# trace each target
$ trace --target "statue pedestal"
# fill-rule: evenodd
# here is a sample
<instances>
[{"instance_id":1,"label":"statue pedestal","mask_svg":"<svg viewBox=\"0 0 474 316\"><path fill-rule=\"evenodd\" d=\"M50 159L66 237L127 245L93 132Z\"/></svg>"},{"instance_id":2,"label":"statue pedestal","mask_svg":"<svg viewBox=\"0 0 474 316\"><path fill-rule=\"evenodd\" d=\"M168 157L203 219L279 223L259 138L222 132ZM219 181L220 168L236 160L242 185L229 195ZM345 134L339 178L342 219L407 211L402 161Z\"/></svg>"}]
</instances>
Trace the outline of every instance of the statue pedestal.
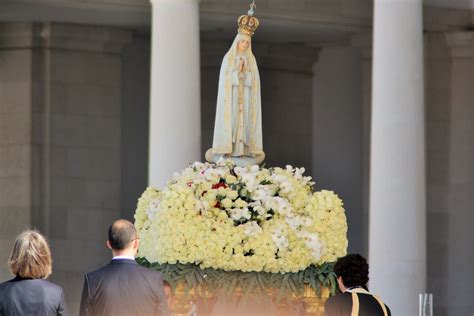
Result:
<instances>
[{"instance_id":1,"label":"statue pedestal","mask_svg":"<svg viewBox=\"0 0 474 316\"><path fill-rule=\"evenodd\" d=\"M306 285L302 295L291 294L286 297L278 297L278 289L269 289L267 295L263 295L243 294L241 290L237 289L232 295L217 292L213 293L201 290L198 296L194 290L185 291L184 286L179 285L175 288L174 297L173 315L178 316L188 316L190 311L194 310L197 316L216 316L220 315L233 316L246 316L250 315L259 316L323 316L324 312L324 304L329 296L330 291L326 288L322 288L320 296L310 287Z\"/></svg>"},{"instance_id":2,"label":"statue pedestal","mask_svg":"<svg viewBox=\"0 0 474 316\"><path fill-rule=\"evenodd\" d=\"M218 154L214 154L212 148L211 148L206 151L205 157L207 161L211 163L215 163L220 159L229 159L233 161L234 161L235 165L241 167L243 167L251 165L258 165L263 162L265 158L265 154L264 153L254 156L255 157L249 156L245 156L235 157Z\"/></svg>"}]
</instances>

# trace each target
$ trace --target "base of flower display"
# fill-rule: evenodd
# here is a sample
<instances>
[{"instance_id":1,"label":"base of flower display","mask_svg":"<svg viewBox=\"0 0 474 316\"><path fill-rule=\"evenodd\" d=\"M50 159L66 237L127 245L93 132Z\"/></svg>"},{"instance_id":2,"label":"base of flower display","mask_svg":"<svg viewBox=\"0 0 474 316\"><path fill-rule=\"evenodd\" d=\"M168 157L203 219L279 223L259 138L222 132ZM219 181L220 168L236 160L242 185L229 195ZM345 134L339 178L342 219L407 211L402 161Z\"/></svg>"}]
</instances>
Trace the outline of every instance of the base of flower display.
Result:
<instances>
[{"instance_id":1,"label":"base of flower display","mask_svg":"<svg viewBox=\"0 0 474 316\"><path fill-rule=\"evenodd\" d=\"M168 264L150 263L145 258L139 257L136 261L141 265L162 273L164 279L171 284L174 294L174 306L173 310L176 315L187 315L192 308L197 308L199 315L224 315L228 316L253 315L263 316L268 315L322 315L324 303L328 297L336 292L337 282L333 269L333 263L328 263L318 266L313 265L304 270L294 273L243 272L239 271L226 271L212 268L202 269L198 266L193 264Z\"/></svg>"},{"instance_id":2,"label":"base of flower display","mask_svg":"<svg viewBox=\"0 0 474 316\"><path fill-rule=\"evenodd\" d=\"M215 289L211 292L202 288L197 290L198 293L192 289L188 291L183 283L178 285L173 292L173 315L189 315L190 311L194 311L199 315L211 316L218 315L238 316L242 315L257 315L262 316L271 315L286 316L298 314L302 314L310 316L322 316L324 313L324 304L330 294L329 288L322 288L318 295L314 289L306 285L301 293L292 293L286 297L282 297L278 289L273 289L269 288L266 295L253 296L245 294L239 287L231 294L226 294L224 290Z\"/></svg>"},{"instance_id":3,"label":"base of flower display","mask_svg":"<svg viewBox=\"0 0 474 316\"><path fill-rule=\"evenodd\" d=\"M239 313L240 304L262 308L254 301L260 297L267 302L271 315L322 315L324 303L329 294L336 292L337 282L333 267L335 261L346 254L347 244L347 224L342 201L334 192L325 190L314 192L311 177L303 176L304 168L284 167L266 168L247 161L250 166L238 167L236 159L220 160L216 164L196 162L175 175L161 191L149 187L139 199L135 216L135 226L141 239L138 262L144 266L162 273L175 291L176 315L186 315L193 306L199 309L198 315L268 315L255 310Z\"/></svg>"},{"instance_id":4,"label":"base of flower display","mask_svg":"<svg viewBox=\"0 0 474 316\"><path fill-rule=\"evenodd\" d=\"M247 156L237 157L227 157L220 154L215 154L214 155L212 147L206 151L205 157L208 162L215 163L221 159L228 159L232 160L235 164L237 166L243 167L244 166L258 165L263 162L265 158L265 155L262 151L262 154L257 155L254 157Z\"/></svg>"}]
</instances>

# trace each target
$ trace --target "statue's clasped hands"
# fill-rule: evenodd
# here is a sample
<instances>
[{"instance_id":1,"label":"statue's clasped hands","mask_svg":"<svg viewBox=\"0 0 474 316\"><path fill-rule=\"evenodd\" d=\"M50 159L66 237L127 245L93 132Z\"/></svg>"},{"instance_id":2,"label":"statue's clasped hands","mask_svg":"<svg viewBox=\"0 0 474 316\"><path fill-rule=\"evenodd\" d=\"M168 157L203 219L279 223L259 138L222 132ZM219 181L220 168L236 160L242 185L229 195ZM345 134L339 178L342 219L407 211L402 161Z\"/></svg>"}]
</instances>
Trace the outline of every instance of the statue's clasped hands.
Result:
<instances>
[{"instance_id":1,"label":"statue's clasped hands","mask_svg":"<svg viewBox=\"0 0 474 316\"><path fill-rule=\"evenodd\" d=\"M238 65L239 72L243 72L246 71L245 67L245 63L243 59L241 58Z\"/></svg>"}]
</instances>

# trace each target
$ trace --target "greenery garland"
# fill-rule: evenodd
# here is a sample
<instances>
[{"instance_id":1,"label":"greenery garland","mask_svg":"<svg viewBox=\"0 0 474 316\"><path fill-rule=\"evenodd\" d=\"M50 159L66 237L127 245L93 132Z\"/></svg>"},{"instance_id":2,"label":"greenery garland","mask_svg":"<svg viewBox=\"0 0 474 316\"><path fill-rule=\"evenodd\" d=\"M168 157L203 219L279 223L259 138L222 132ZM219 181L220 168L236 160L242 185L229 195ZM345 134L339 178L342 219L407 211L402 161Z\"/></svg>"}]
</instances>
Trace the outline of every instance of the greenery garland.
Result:
<instances>
[{"instance_id":1,"label":"greenery garland","mask_svg":"<svg viewBox=\"0 0 474 316\"><path fill-rule=\"evenodd\" d=\"M232 295L237 289L241 289L243 295L255 294L259 295L268 293L268 289L273 289L277 290L277 295L281 298L288 298L293 295L298 297L302 296L305 286L312 288L319 297L321 294L321 288L328 288L332 296L336 293L337 285L337 278L333 271L334 263L325 263L321 265L312 265L304 270L293 273L246 272L238 271L226 271L218 269L209 268L203 269L196 265L192 264L168 264L150 263L146 258L140 257L136 261L141 265L162 273L164 279L170 283L174 289L179 283L185 286L186 291L193 289L196 294L205 298L205 290L212 292L219 290L224 292L225 294ZM225 284L224 288L221 286Z\"/></svg>"}]
</instances>

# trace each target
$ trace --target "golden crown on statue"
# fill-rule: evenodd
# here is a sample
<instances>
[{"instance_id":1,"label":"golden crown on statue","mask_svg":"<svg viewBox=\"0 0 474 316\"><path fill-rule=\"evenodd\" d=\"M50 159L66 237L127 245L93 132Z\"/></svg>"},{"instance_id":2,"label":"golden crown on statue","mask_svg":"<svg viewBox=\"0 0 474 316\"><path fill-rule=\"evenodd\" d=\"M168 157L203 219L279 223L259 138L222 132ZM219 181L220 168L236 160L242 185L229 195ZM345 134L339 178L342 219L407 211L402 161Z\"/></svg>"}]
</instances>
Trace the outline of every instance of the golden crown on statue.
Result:
<instances>
[{"instance_id":1,"label":"golden crown on statue","mask_svg":"<svg viewBox=\"0 0 474 316\"><path fill-rule=\"evenodd\" d=\"M250 5L250 9L247 14L248 15L241 15L238 19L238 27L239 25L238 31L239 33L244 34L251 36L253 36L254 32L255 32L259 25L259 20L255 17L253 16L254 12L254 9L256 6L254 2Z\"/></svg>"}]
</instances>

